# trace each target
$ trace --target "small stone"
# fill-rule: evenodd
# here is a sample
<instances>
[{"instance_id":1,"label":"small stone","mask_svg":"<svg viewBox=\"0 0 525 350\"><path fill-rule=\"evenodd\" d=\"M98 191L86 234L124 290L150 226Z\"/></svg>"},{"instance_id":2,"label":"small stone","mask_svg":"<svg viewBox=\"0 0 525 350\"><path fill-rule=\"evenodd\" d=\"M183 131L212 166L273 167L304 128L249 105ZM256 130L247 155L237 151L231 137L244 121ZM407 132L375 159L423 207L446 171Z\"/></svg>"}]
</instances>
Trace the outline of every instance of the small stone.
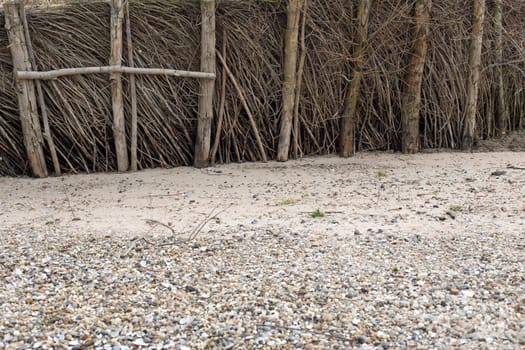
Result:
<instances>
[{"instance_id":1,"label":"small stone","mask_svg":"<svg viewBox=\"0 0 525 350\"><path fill-rule=\"evenodd\" d=\"M367 342L367 338L364 336L360 336L357 338L357 342L360 344L365 344Z\"/></svg>"},{"instance_id":2,"label":"small stone","mask_svg":"<svg viewBox=\"0 0 525 350\"><path fill-rule=\"evenodd\" d=\"M137 338L139 339L135 339L132 343L133 345L140 346L147 346L147 343L141 338Z\"/></svg>"},{"instance_id":3,"label":"small stone","mask_svg":"<svg viewBox=\"0 0 525 350\"><path fill-rule=\"evenodd\" d=\"M475 292L471 290L463 290L462 293L463 296L468 297L469 297L469 298L474 296L475 294Z\"/></svg>"},{"instance_id":4,"label":"small stone","mask_svg":"<svg viewBox=\"0 0 525 350\"><path fill-rule=\"evenodd\" d=\"M324 316L322 317L324 322L332 322L334 319L334 315L327 313L322 315Z\"/></svg>"},{"instance_id":5,"label":"small stone","mask_svg":"<svg viewBox=\"0 0 525 350\"><path fill-rule=\"evenodd\" d=\"M188 285L185 286L185 291L189 293L199 293L199 289L195 287Z\"/></svg>"},{"instance_id":6,"label":"small stone","mask_svg":"<svg viewBox=\"0 0 525 350\"><path fill-rule=\"evenodd\" d=\"M388 340L390 338L389 335L382 331L378 331L377 333L376 331L376 337L381 340Z\"/></svg>"},{"instance_id":7,"label":"small stone","mask_svg":"<svg viewBox=\"0 0 525 350\"><path fill-rule=\"evenodd\" d=\"M268 316L267 316L269 320L277 320L280 316L279 312L278 312L274 310L275 311L270 312Z\"/></svg>"},{"instance_id":8,"label":"small stone","mask_svg":"<svg viewBox=\"0 0 525 350\"><path fill-rule=\"evenodd\" d=\"M452 286L449 291L451 295L457 295L459 294L459 290L457 288L453 287Z\"/></svg>"}]
</instances>

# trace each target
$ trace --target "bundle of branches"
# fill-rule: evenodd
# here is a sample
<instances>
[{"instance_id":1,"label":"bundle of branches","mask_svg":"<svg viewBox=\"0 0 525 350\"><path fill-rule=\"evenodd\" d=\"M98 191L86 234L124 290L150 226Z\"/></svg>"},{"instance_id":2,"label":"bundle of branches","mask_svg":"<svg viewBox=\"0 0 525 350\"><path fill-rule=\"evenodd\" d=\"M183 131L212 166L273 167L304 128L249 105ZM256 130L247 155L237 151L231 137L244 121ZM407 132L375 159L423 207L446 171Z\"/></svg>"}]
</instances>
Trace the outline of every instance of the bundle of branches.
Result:
<instances>
[{"instance_id":1,"label":"bundle of branches","mask_svg":"<svg viewBox=\"0 0 525 350\"><path fill-rule=\"evenodd\" d=\"M504 88L507 98L506 105L509 118L509 130L525 130L525 33L523 29L524 25L525 2L521 1L503 0L503 55L504 59L502 68L503 70L505 84Z\"/></svg>"},{"instance_id":2,"label":"bundle of branches","mask_svg":"<svg viewBox=\"0 0 525 350\"><path fill-rule=\"evenodd\" d=\"M283 37L286 26L285 2L278 1L220 1L217 8L217 50L224 59L217 61L215 108L212 142L216 141L215 162L260 161L261 153L255 140L255 129L259 133L266 153L271 159L276 156L282 100ZM343 0L309 0L299 46L301 84L298 88L299 102L297 113L298 129L298 156L336 152L345 94L351 75L353 39L357 30L355 2ZM359 101L356 133L357 149L398 149L401 137L400 113L407 66L412 44L413 0L375 1L371 13L363 81ZM422 90L422 146L427 147L458 147L461 139L466 99L466 88L471 20L471 1L435 1L432 10L431 34ZM50 124L63 171L110 171L116 168L112 131L112 117L109 79L106 75L73 76L43 83ZM162 167L192 164L199 89L199 81L158 76L137 76L139 168ZM107 65L110 53L109 40L110 7L106 2L81 2L47 10L29 11L30 32L39 70L74 67ZM130 2L134 61L136 67L158 67L198 71L200 67L200 9L197 1L140 0ZM522 1L504 0L504 78L510 129L522 127L525 114L525 93L523 85L525 34L522 30L525 5ZM0 174L25 174L29 172L23 147L5 30L0 31ZM497 100L496 69L493 45L496 35L490 14L486 21L478 121L480 137L493 137ZM130 116L128 99L126 115Z\"/></svg>"}]
</instances>

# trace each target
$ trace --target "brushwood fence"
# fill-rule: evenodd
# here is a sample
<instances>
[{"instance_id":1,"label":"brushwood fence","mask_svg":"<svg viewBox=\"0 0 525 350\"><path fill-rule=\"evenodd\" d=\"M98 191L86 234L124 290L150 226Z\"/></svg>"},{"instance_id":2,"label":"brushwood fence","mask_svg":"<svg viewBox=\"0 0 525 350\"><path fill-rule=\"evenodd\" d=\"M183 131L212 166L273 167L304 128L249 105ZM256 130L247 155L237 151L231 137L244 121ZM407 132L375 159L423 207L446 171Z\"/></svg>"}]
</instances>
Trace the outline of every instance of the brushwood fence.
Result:
<instances>
[{"instance_id":1,"label":"brushwood fence","mask_svg":"<svg viewBox=\"0 0 525 350\"><path fill-rule=\"evenodd\" d=\"M525 127L525 2L518 0L488 1L483 13L479 79L472 79L473 31L476 17L474 1L367 0L210 1L113 0L109 2L77 2L46 8L25 8L16 2L5 6L0 21L0 174L45 176L49 174L108 171L265 160L342 152L347 156L358 150L402 150L410 153L422 148L458 148L464 146L471 98L475 97L473 139L490 138ZM423 69L418 83L416 67ZM356 97L352 108L351 90ZM353 146L343 151L345 142Z\"/></svg>"}]
</instances>

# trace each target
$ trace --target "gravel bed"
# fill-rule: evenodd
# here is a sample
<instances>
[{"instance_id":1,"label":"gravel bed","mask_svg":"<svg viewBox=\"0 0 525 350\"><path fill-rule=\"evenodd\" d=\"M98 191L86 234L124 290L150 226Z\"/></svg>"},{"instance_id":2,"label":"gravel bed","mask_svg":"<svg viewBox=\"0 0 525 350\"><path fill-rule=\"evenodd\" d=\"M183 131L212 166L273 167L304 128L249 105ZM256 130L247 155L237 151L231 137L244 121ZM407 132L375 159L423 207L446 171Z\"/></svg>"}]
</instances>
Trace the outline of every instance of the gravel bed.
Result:
<instances>
[{"instance_id":1,"label":"gravel bed","mask_svg":"<svg viewBox=\"0 0 525 350\"><path fill-rule=\"evenodd\" d=\"M378 230L326 233L309 230L291 230L269 225L264 228L240 227L234 230L210 232L195 241L178 242L167 236L130 238L51 230L44 231L14 230L0 232L0 348L11 349L252 349L385 349L405 348L428 349L517 349L525 347L525 260L523 232L457 232L435 236L423 232L401 233Z\"/></svg>"}]
</instances>

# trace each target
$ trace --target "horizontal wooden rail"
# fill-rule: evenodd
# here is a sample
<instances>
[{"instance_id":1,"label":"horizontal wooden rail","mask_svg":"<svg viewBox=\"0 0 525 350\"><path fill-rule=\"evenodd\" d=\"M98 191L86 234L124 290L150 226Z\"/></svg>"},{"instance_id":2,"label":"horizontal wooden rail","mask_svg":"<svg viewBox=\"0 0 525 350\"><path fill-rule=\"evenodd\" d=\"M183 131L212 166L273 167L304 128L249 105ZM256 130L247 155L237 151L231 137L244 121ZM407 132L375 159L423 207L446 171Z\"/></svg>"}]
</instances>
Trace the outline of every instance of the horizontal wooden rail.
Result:
<instances>
[{"instance_id":1,"label":"horizontal wooden rail","mask_svg":"<svg viewBox=\"0 0 525 350\"><path fill-rule=\"evenodd\" d=\"M161 75L190 78L211 79L215 79L216 75L212 73L189 71L176 70L172 69L152 68L143 68L119 66L103 66L99 67L67 68L48 71L17 71L17 78L20 80L50 80L65 76L88 74L104 73L108 74L113 73L134 74L157 75Z\"/></svg>"}]
</instances>

